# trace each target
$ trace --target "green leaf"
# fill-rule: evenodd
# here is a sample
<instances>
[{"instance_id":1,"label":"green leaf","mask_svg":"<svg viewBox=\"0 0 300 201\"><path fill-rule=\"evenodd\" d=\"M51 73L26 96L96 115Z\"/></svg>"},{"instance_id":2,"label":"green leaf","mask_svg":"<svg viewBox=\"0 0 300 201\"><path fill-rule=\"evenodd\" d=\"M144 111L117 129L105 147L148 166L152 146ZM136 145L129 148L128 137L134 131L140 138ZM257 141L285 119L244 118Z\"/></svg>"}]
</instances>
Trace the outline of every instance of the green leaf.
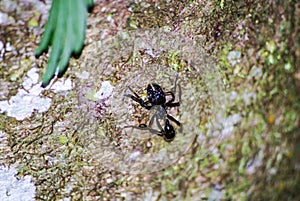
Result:
<instances>
[{"instance_id":1,"label":"green leaf","mask_svg":"<svg viewBox=\"0 0 300 201\"><path fill-rule=\"evenodd\" d=\"M45 51L49 50L48 49L49 44L51 44L51 38L57 22L57 17L58 17L57 13L59 9L58 7L59 5L58 0L53 0L51 9L47 24L46 23L45 31L43 35L42 39L36 51L36 55L39 56Z\"/></svg>"},{"instance_id":2,"label":"green leaf","mask_svg":"<svg viewBox=\"0 0 300 201\"><path fill-rule=\"evenodd\" d=\"M73 53L78 54L81 52L84 43L86 26L87 11L93 4L93 0L53 0L51 9L47 24L46 23L45 31L39 46L36 51L37 56L41 55L43 52L48 50L49 46L52 46L50 55L46 70L42 78L42 86L46 87L54 76L58 68L58 76L61 77L66 70L70 58Z\"/></svg>"}]
</instances>

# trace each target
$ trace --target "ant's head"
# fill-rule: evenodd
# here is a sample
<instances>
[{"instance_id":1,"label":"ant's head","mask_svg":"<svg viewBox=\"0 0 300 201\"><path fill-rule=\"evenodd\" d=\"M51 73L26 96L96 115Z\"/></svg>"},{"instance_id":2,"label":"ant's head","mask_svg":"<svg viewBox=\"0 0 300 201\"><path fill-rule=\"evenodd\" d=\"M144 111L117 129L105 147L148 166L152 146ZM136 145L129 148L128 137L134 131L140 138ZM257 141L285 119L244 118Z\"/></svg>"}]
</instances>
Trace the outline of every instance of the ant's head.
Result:
<instances>
[{"instance_id":1,"label":"ant's head","mask_svg":"<svg viewBox=\"0 0 300 201\"><path fill-rule=\"evenodd\" d=\"M164 92L161 87L157 84L155 83L151 83L153 84L149 84L147 88L148 99L151 104L154 105L161 105L166 103L165 93Z\"/></svg>"}]
</instances>

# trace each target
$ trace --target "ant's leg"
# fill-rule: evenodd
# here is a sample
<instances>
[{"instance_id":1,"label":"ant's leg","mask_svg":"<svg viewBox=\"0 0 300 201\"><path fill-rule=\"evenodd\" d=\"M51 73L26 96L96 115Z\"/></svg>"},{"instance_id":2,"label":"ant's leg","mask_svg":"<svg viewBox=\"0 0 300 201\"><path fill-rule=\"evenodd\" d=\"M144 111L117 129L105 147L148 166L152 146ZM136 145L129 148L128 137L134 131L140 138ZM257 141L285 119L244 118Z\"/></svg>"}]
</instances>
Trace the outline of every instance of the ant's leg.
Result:
<instances>
[{"instance_id":1,"label":"ant's leg","mask_svg":"<svg viewBox=\"0 0 300 201\"><path fill-rule=\"evenodd\" d=\"M162 127L159 122L156 114L154 115L153 115L150 121L148 126L147 127L147 131L148 129L151 133L161 136L163 136L163 131ZM156 123L159 128L159 130L153 129L152 126L154 122L154 119L156 119Z\"/></svg>"},{"instance_id":2,"label":"ant's leg","mask_svg":"<svg viewBox=\"0 0 300 201\"><path fill-rule=\"evenodd\" d=\"M172 96L171 100L170 100L166 103L172 103L175 99L175 95L174 94L176 93L176 89L178 77L178 73L176 73L176 77L174 83L174 85L172 91L167 92L166 91L165 96L170 95Z\"/></svg>"},{"instance_id":3,"label":"ant's leg","mask_svg":"<svg viewBox=\"0 0 300 201\"><path fill-rule=\"evenodd\" d=\"M175 107L180 106L180 102L174 102L176 103L172 102L167 102L166 105L168 107Z\"/></svg>"},{"instance_id":4,"label":"ant's leg","mask_svg":"<svg viewBox=\"0 0 300 201\"><path fill-rule=\"evenodd\" d=\"M148 129L147 125L143 124L142 124L138 126L130 126L132 125L128 126L124 126L123 128L130 128L143 130L147 130Z\"/></svg>"},{"instance_id":5,"label":"ant's leg","mask_svg":"<svg viewBox=\"0 0 300 201\"><path fill-rule=\"evenodd\" d=\"M164 130L159 122L159 117L158 119L157 114L153 115L150 121L148 126L145 124L140 124L139 127L135 127L135 128L144 130L148 130L152 133L157 135L162 136L164 135ZM156 120L157 128L158 126L159 130L153 129L152 126L154 122L154 118Z\"/></svg>"},{"instance_id":6,"label":"ant's leg","mask_svg":"<svg viewBox=\"0 0 300 201\"><path fill-rule=\"evenodd\" d=\"M128 97L137 102L143 107L149 110L151 109L151 106L147 104L148 102L143 101L138 94L131 89L132 88L128 86L128 88L134 95L134 96L130 94L124 94L124 96Z\"/></svg>"},{"instance_id":7,"label":"ant's leg","mask_svg":"<svg viewBox=\"0 0 300 201\"><path fill-rule=\"evenodd\" d=\"M172 97L172 99L167 102L166 105L168 107L175 107L180 106L180 101L178 102L173 103L175 102L173 102L175 98L175 94L174 96L173 92L167 92L164 94L169 95L173 96Z\"/></svg>"},{"instance_id":8,"label":"ant's leg","mask_svg":"<svg viewBox=\"0 0 300 201\"><path fill-rule=\"evenodd\" d=\"M169 119L174 122L179 126L179 132L182 132L183 128L181 123L172 116L168 114L167 116L168 118Z\"/></svg>"},{"instance_id":9,"label":"ant's leg","mask_svg":"<svg viewBox=\"0 0 300 201\"><path fill-rule=\"evenodd\" d=\"M129 85L128 88L135 96L136 97L140 99L141 99L139 95L134 91L133 90Z\"/></svg>"},{"instance_id":10,"label":"ant's leg","mask_svg":"<svg viewBox=\"0 0 300 201\"><path fill-rule=\"evenodd\" d=\"M178 73L177 71L176 77L174 83L173 92L172 90L173 94L176 94L177 85L178 77ZM179 81L178 83L179 93L178 91L179 99L179 103L181 103L181 87L180 82L182 81Z\"/></svg>"},{"instance_id":11,"label":"ant's leg","mask_svg":"<svg viewBox=\"0 0 300 201\"><path fill-rule=\"evenodd\" d=\"M179 81L178 86L179 91L178 89L178 95L179 103L183 102L182 101L182 96L181 98L182 92L180 82L182 81Z\"/></svg>"},{"instance_id":12,"label":"ant's leg","mask_svg":"<svg viewBox=\"0 0 300 201\"><path fill-rule=\"evenodd\" d=\"M178 78L178 74L177 72L176 77L174 83L174 85L173 90L165 93L167 95L165 96L170 95L172 96L171 100L170 100L165 104L169 107L173 107L180 106L181 100L181 87L180 82L181 82L180 80L178 84L177 85ZM175 103L173 103L175 99L175 96L177 87L178 85L179 92L178 90L179 99L178 97L179 101Z\"/></svg>"},{"instance_id":13,"label":"ant's leg","mask_svg":"<svg viewBox=\"0 0 300 201\"><path fill-rule=\"evenodd\" d=\"M124 94L124 96L128 97L141 104L142 106L143 102L144 102L136 92L135 93L129 85L128 88L134 95L134 96L130 94Z\"/></svg>"},{"instance_id":14,"label":"ant's leg","mask_svg":"<svg viewBox=\"0 0 300 201\"><path fill-rule=\"evenodd\" d=\"M178 73L177 71L176 76L174 83L174 86L172 91L175 95L176 92L176 89L178 77Z\"/></svg>"},{"instance_id":15,"label":"ant's leg","mask_svg":"<svg viewBox=\"0 0 300 201\"><path fill-rule=\"evenodd\" d=\"M154 114L150 120L149 125L147 126L145 125L151 133L159 135L159 136L163 136L164 131L160 123L159 124L159 119L157 115L158 114ZM159 130L153 129L152 126L154 122L154 118L156 120L157 128L158 126Z\"/></svg>"},{"instance_id":16,"label":"ant's leg","mask_svg":"<svg viewBox=\"0 0 300 201\"><path fill-rule=\"evenodd\" d=\"M144 130L151 130L148 128L151 128L153 124L155 115L154 114L150 120L150 122L148 126L145 124L141 124L138 126L124 126L124 128L134 128Z\"/></svg>"},{"instance_id":17,"label":"ant's leg","mask_svg":"<svg viewBox=\"0 0 300 201\"><path fill-rule=\"evenodd\" d=\"M156 135L163 136L162 132L148 127L146 124L142 124L138 126L124 126L124 128L130 128L142 130L147 130L151 132L151 133Z\"/></svg>"},{"instance_id":18,"label":"ant's leg","mask_svg":"<svg viewBox=\"0 0 300 201\"><path fill-rule=\"evenodd\" d=\"M173 97L166 103L169 104L167 103L171 103L175 100L175 96L173 92L169 91L170 92L165 92L165 96L171 95Z\"/></svg>"},{"instance_id":19,"label":"ant's leg","mask_svg":"<svg viewBox=\"0 0 300 201\"><path fill-rule=\"evenodd\" d=\"M156 117L156 122L158 122L157 114L154 114L151 118L149 123L148 126L145 124L141 124L138 126L126 126L123 128L131 128L143 130L149 130L151 133L156 134L160 136L162 136L162 131L160 131L152 128L153 122L154 124L154 120ZM160 124L158 126L160 130L162 130L162 128Z\"/></svg>"},{"instance_id":20,"label":"ant's leg","mask_svg":"<svg viewBox=\"0 0 300 201\"><path fill-rule=\"evenodd\" d=\"M181 126L181 123L172 116L168 114L167 113L167 118L174 122L179 126Z\"/></svg>"},{"instance_id":21,"label":"ant's leg","mask_svg":"<svg viewBox=\"0 0 300 201\"><path fill-rule=\"evenodd\" d=\"M163 131L162 127L158 121L158 119L155 114L151 119L151 120L148 126L144 125L147 126L143 129L148 130L153 134L155 134L159 136L163 136L164 130ZM154 118L156 118L156 122L160 130L161 131L151 128L153 124Z\"/></svg>"}]
</instances>

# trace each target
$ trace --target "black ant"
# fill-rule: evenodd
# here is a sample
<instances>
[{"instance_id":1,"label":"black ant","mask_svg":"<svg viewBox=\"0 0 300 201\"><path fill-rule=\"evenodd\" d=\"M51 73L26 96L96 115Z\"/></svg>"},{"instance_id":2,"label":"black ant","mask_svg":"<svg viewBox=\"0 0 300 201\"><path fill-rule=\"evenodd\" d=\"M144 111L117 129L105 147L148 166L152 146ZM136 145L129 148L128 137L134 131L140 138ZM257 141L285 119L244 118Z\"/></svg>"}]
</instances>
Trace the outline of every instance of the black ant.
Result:
<instances>
[{"instance_id":1,"label":"black ant","mask_svg":"<svg viewBox=\"0 0 300 201\"><path fill-rule=\"evenodd\" d=\"M147 96L149 100L145 101L135 92L128 86L129 90L134 94L125 94L126 97L128 97L137 102L144 108L148 110L155 109L156 111L154 115L151 117L148 127L145 123L138 126L127 126L124 128L131 127L146 130L148 130L152 133L156 134L163 137L165 141L170 142L174 139L176 134L174 128L169 120L174 121L179 127L182 124L172 116L167 113L167 109L172 107L176 107L180 106L181 99L179 102L174 102L177 83L178 75L177 73L173 91L164 92L160 85L156 84L157 83L148 84L147 89ZM155 118L156 119L156 123L160 130L153 129L152 126ZM165 124L163 128L158 119L163 119ZM168 102L166 98L167 96L171 96L171 98ZM181 88L179 84L179 96L180 98Z\"/></svg>"}]
</instances>

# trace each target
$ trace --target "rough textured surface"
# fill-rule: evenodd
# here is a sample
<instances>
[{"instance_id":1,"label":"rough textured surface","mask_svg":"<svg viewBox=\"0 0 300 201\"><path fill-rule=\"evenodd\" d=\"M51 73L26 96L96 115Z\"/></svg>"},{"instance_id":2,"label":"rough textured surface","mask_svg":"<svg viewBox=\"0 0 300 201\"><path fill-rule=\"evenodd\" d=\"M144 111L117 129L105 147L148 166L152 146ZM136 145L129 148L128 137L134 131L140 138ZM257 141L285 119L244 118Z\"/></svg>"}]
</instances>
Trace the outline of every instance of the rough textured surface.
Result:
<instances>
[{"instance_id":1,"label":"rough textured surface","mask_svg":"<svg viewBox=\"0 0 300 201\"><path fill-rule=\"evenodd\" d=\"M94 8L88 19L88 27L84 50L78 59L71 59L69 68L63 79L58 80L52 86L65 83L66 91L45 90L39 94L40 98L49 98L52 104L46 112L40 113L36 110L28 117L19 121L6 113L0 114L0 164L16 168L19 179L11 197L31 191L29 198L35 194L35 200L221 200L299 200L299 168L300 160L299 149L300 73L299 64L300 52L299 25L300 13L299 2L290 0L281 2L265 1L210 1L103 1L96 1ZM47 53L37 60L33 55L42 34L50 2L15 0L17 1L0 1L0 101L7 101L17 95L20 90L29 91L46 67ZM162 138L139 130L123 130L124 125L147 124L153 111L146 111L123 96L130 85L143 99L147 99L145 89L149 82L157 82L167 91L172 90L177 72L182 88L182 106L168 111L183 124L183 132L176 127L177 135L173 144L164 142ZM144 162L152 162L153 166L145 165L140 170L137 162L131 170L129 166L141 156L150 156ZM15 170L6 168L0 177L15 182ZM186 138L189 146L182 156L175 151ZM113 86L112 94L107 95L111 88L107 91L102 87ZM113 151L106 149L112 146L119 148ZM25 99L17 107L25 107ZM195 55L193 45L200 51ZM161 162L164 158L177 160ZM177 91L176 100L180 97ZM94 96L99 91L100 96Z\"/></svg>"}]
</instances>

